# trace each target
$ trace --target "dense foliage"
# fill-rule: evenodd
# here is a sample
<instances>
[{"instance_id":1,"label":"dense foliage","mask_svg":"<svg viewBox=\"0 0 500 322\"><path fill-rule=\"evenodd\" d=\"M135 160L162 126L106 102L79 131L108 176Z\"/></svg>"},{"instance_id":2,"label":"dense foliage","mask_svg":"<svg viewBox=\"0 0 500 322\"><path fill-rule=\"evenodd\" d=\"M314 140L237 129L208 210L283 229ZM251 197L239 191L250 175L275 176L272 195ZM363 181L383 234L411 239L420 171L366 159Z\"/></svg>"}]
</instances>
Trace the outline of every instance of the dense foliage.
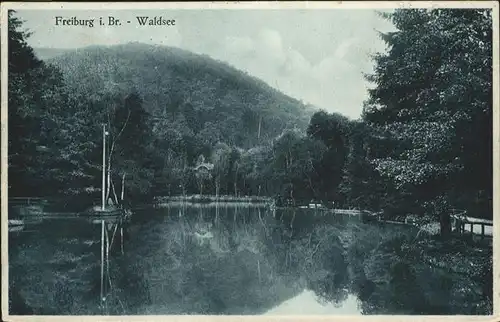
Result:
<instances>
[{"instance_id":1,"label":"dense foliage","mask_svg":"<svg viewBox=\"0 0 500 322\"><path fill-rule=\"evenodd\" d=\"M268 144L285 129L305 130L311 110L300 102L284 95L262 82L223 63L178 49L134 44L106 48L92 47L74 51L59 51L57 57L41 62L26 43L29 33L22 31L22 24L12 11L9 15L9 38L11 51L9 76L9 123L10 127L9 158L11 196L87 196L96 200L101 186L103 126L106 125L106 197L116 202L120 202L122 186L125 186L125 200L132 202L153 196L186 193L215 193L216 186L224 194L245 194L251 192L245 188L245 174L239 170L246 163L241 158L249 148ZM195 169L201 159L212 165L217 173L204 178Z\"/></svg>"},{"instance_id":2,"label":"dense foliage","mask_svg":"<svg viewBox=\"0 0 500 322\"><path fill-rule=\"evenodd\" d=\"M413 210L438 215L450 212L452 208L469 209L479 216L491 216L492 184L492 25L490 10L419 10L397 10L387 17L396 25L397 31L381 35L388 47L388 53L375 56L375 73L367 77L377 86L370 91L370 97L364 109L364 120L378 132L392 148L373 157L373 163L380 174L388 179L400 192L408 194L407 203L420 206Z\"/></svg>"},{"instance_id":3,"label":"dense foliage","mask_svg":"<svg viewBox=\"0 0 500 322\"><path fill-rule=\"evenodd\" d=\"M50 126L57 109L62 100L62 79L60 73L36 58L32 48L25 42L30 33L21 29L22 22L9 12L8 34L9 58L8 70L9 78L8 89L9 151L9 182L12 194L33 193L37 186L42 184L44 178L38 169L48 161L44 152L44 144L50 141L51 133Z\"/></svg>"}]
</instances>

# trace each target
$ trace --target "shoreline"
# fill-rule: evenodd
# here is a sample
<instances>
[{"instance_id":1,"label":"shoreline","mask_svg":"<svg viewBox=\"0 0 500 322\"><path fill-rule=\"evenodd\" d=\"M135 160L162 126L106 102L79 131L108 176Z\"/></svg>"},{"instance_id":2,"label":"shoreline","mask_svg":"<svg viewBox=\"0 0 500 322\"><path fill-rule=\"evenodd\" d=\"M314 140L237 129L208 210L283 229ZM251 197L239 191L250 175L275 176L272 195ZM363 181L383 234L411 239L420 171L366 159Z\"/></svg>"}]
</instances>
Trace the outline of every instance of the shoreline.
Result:
<instances>
[{"instance_id":1,"label":"shoreline","mask_svg":"<svg viewBox=\"0 0 500 322\"><path fill-rule=\"evenodd\" d=\"M270 197L256 196L238 196L224 195L220 196L210 195L181 195L177 196L158 196L153 198L153 203L158 204L172 202L183 202L199 203L222 202L230 203L237 202L258 203L267 202L271 203L274 202L274 198Z\"/></svg>"},{"instance_id":2,"label":"shoreline","mask_svg":"<svg viewBox=\"0 0 500 322\"><path fill-rule=\"evenodd\" d=\"M315 204L304 206L299 205L295 206L277 206L274 198L263 196L240 196L224 195L218 196L193 194L195 195L159 196L153 197L152 202L147 204L140 204L132 208L132 210L139 210L149 208L166 208L172 206L187 204L194 207L213 206L219 205L219 203L227 205L235 205L270 206L276 209L291 209L318 210L333 215L338 215L359 217L364 222L408 225L415 226L411 221L378 218L377 213L366 210L350 209L328 208ZM55 211L51 206L51 199L27 197L29 198L9 198L9 210L14 212L8 214L9 220L41 218L46 219L54 218L55 219L83 217L100 217L98 216L89 216L88 211L64 211ZM480 235L480 230L477 225L472 231L467 224L464 230L467 234ZM467 223L473 223L485 221L491 221L472 217L467 217ZM492 230L490 226L485 229L485 237L492 237ZM421 227L424 231L432 230L431 234L435 234L436 227ZM432 223L424 226L432 226L437 223Z\"/></svg>"}]
</instances>

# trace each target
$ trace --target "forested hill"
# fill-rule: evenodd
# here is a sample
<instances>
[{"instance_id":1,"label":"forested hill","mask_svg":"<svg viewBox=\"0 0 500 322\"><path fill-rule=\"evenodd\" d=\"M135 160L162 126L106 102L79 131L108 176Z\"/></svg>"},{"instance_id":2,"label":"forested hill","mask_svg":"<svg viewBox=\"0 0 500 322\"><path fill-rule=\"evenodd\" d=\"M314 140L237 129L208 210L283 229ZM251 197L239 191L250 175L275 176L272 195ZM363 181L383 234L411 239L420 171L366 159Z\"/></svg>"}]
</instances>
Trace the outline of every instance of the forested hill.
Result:
<instances>
[{"instance_id":1,"label":"forested hill","mask_svg":"<svg viewBox=\"0 0 500 322\"><path fill-rule=\"evenodd\" d=\"M76 50L63 50L49 51L43 48L35 50L42 57L55 56L45 61L56 65L62 71L65 82L75 94L99 98L111 95L125 96L133 92L139 94L143 102L143 107L153 118L156 129L169 127L174 123L182 123L184 128L176 127L183 131L188 130L210 145L219 141L243 148L247 148L269 142L287 128L305 129L313 111L297 100L289 97L269 86L264 82L224 63L203 55L199 55L176 48L135 43L108 47L94 46Z\"/></svg>"}]
</instances>

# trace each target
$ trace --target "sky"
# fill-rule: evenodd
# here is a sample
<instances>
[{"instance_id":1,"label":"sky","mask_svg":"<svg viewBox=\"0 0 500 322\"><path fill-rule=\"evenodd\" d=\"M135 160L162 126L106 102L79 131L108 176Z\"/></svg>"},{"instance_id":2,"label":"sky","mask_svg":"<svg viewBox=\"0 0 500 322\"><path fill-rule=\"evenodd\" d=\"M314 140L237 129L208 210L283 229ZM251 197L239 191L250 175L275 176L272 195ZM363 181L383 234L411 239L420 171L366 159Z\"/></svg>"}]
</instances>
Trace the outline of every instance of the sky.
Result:
<instances>
[{"instance_id":1,"label":"sky","mask_svg":"<svg viewBox=\"0 0 500 322\"><path fill-rule=\"evenodd\" d=\"M109 45L136 42L174 46L227 62L233 66L263 80L286 94L327 111L340 113L352 119L359 118L369 85L364 79L363 73L371 73L373 66L370 55L385 50L385 46L377 33L393 30L390 22L383 20L372 9L344 9L228 10L221 9L207 10L184 10L180 9L160 10L79 11L71 10L17 10L17 16L24 21L24 27L34 32L27 42L33 47L58 48L77 48L92 45ZM166 20L175 18L175 26L140 26L137 22L137 16L161 17ZM93 27L55 25L57 15L66 18L95 19ZM100 16L106 23L110 15L122 21L122 26L101 26L97 23Z\"/></svg>"}]
</instances>

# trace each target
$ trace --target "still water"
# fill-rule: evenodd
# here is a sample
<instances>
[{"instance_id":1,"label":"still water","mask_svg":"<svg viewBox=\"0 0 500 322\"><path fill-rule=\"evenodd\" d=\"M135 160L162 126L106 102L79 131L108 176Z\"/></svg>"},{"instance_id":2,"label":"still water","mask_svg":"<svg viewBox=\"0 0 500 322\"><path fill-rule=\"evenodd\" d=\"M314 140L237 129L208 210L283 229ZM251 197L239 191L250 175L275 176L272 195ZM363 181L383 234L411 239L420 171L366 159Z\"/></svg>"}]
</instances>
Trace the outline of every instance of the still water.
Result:
<instances>
[{"instance_id":1,"label":"still water","mask_svg":"<svg viewBox=\"0 0 500 322\"><path fill-rule=\"evenodd\" d=\"M383 266L365 261L364 246L357 245L357 240L363 240L370 246L370 234L384 234L385 230L398 230L405 234L412 234L411 228L399 227L380 227L361 223L359 219L308 209L286 210L274 210L264 205L187 205L178 204L159 209L137 210L125 230L122 254L119 238L115 240L110 251L109 276L105 282L108 287L104 304L100 303L100 285L101 227L84 219L52 219L26 225L23 232L9 234L9 252L10 314L114 314L123 315L146 314L164 315L171 314L349 314L450 314L454 309L449 296L453 286L437 287L430 296L433 300L415 311L413 297L422 295L424 291L411 286L420 283L419 276L395 273L390 277ZM389 255L380 247L374 258L393 267ZM387 303L394 299L407 299L408 301L397 306ZM374 267L367 274L367 264ZM434 275L438 281L444 275ZM403 296L397 292L408 292Z\"/></svg>"}]
</instances>

